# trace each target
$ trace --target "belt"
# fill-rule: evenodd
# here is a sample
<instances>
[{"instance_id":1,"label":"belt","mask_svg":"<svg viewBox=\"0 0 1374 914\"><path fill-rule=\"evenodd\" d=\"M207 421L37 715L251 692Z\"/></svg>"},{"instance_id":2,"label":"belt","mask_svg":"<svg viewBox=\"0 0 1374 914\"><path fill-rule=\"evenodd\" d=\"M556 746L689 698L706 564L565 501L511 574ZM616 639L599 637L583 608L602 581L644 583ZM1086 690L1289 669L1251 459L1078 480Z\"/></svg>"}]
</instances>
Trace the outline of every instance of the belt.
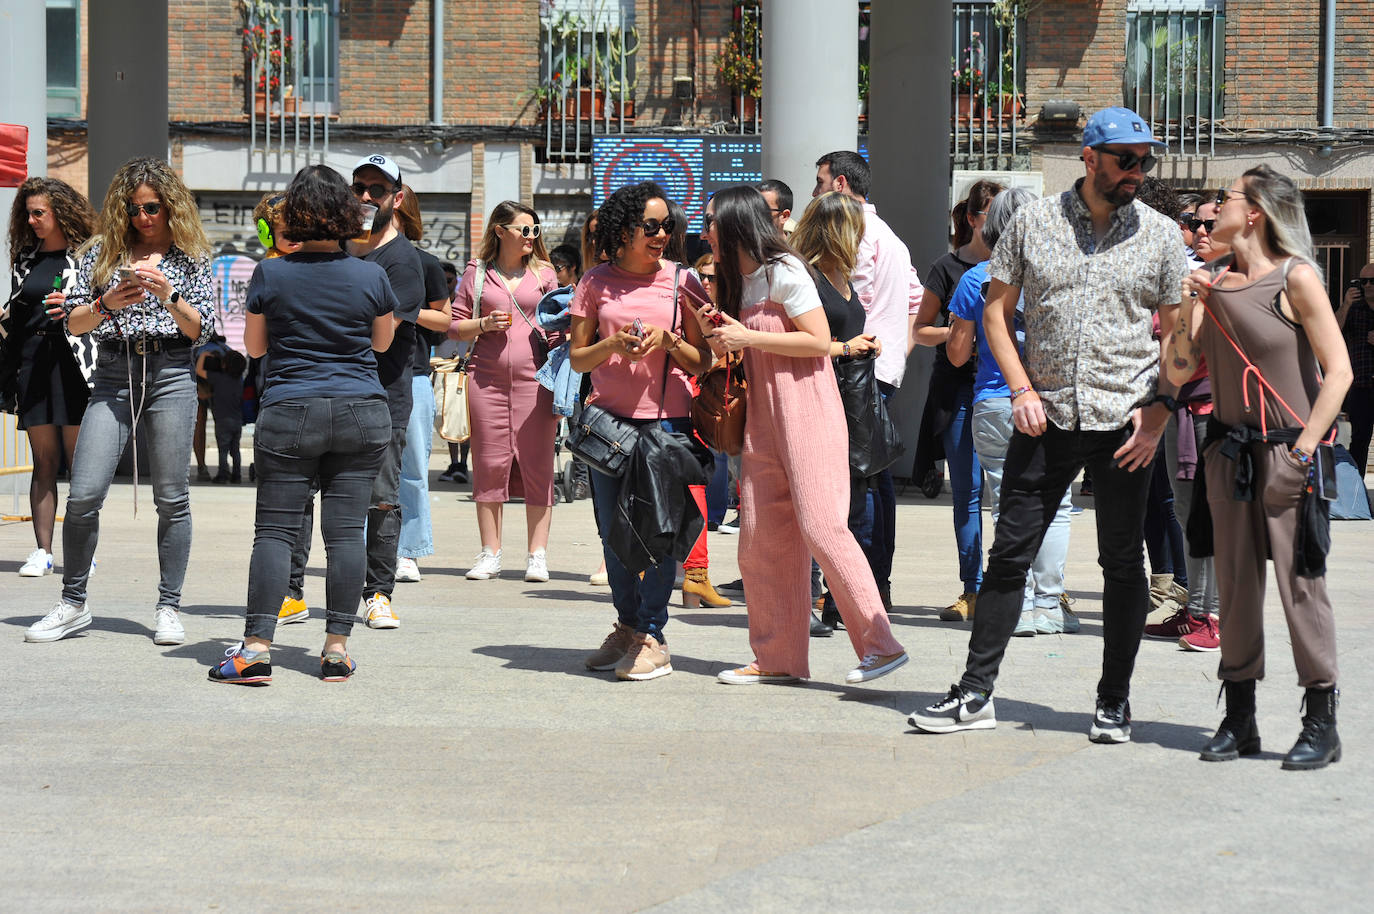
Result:
<instances>
[{"instance_id":1,"label":"belt","mask_svg":"<svg viewBox=\"0 0 1374 914\"><path fill-rule=\"evenodd\" d=\"M111 347L120 352L128 354L142 356L153 353L162 352L174 352L182 349L189 350L191 346L190 341L183 338L154 337L145 339L105 341L101 345Z\"/></svg>"}]
</instances>

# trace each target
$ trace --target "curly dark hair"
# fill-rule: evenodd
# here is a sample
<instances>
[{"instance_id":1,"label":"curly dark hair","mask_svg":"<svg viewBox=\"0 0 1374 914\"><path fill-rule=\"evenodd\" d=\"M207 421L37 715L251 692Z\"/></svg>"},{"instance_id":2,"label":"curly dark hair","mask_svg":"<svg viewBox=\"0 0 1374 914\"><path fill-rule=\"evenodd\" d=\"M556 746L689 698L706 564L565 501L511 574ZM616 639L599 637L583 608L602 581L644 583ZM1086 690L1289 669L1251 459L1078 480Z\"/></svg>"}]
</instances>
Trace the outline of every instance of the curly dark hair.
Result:
<instances>
[{"instance_id":1,"label":"curly dark hair","mask_svg":"<svg viewBox=\"0 0 1374 914\"><path fill-rule=\"evenodd\" d=\"M1176 222L1182 209L1177 195L1170 185L1154 177L1147 176L1140 185L1136 195L1136 199Z\"/></svg>"},{"instance_id":2,"label":"curly dark hair","mask_svg":"<svg viewBox=\"0 0 1374 914\"><path fill-rule=\"evenodd\" d=\"M656 182L646 181L640 183L619 188L605 201L597 212L596 249L614 261L627 239L633 236L636 227L643 219L646 206L649 200L657 198L669 203L669 197Z\"/></svg>"},{"instance_id":3,"label":"curly dark hair","mask_svg":"<svg viewBox=\"0 0 1374 914\"><path fill-rule=\"evenodd\" d=\"M321 164L302 168L293 178L287 189L283 213L287 237L296 242L319 241L343 241L358 235L362 231L363 216L360 202L342 176L332 168Z\"/></svg>"},{"instance_id":4,"label":"curly dark hair","mask_svg":"<svg viewBox=\"0 0 1374 914\"><path fill-rule=\"evenodd\" d=\"M18 188L12 208L8 238L12 264L16 264L21 256L39 243L28 223L28 198L36 194L46 195L58 227L65 237L69 248L75 250L81 247L94 231L97 216L87 198L63 181L45 177L31 177Z\"/></svg>"}]
</instances>

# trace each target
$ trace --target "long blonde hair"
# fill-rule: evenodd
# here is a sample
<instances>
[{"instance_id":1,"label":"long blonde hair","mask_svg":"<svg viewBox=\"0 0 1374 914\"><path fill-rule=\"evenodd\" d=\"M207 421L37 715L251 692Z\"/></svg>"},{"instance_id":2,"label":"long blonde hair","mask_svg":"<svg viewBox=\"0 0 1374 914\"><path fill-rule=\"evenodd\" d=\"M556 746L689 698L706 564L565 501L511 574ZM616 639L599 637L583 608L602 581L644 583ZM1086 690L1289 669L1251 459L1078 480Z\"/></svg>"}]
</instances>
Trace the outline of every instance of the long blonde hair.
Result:
<instances>
[{"instance_id":1,"label":"long blonde hair","mask_svg":"<svg viewBox=\"0 0 1374 914\"><path fill-rule=\"evenodd\" d=\"M193 196L171 166L158 158L138 157L126 162L112 179L99 216L98 233L92 236L82 248L83 253L100 243L101 248L94 265L93 282L97 287L106 285L112 277L116 268L127 263L136 237L136 232L125 208L139 187L145 185L151 188L168 211L168 225L174 244L192 259L210 257L211 249L200 222L198 209Z\"/></svg>"},{"instance_id":2,"label":"long blonde hair","mask_svg":"<svg viewBox=\"0 0 1374 914\"><path fill-rule=\"evenodd\" d=\"M497 226L508 224L517 214L525 214L531 217L535 226L540 226L540 220L534 209L518 202L508 200L500 203L493 209L487 221L480 245L477 258L494 267L499 250L500 240L496 232ZM552 268L542 235L541 227L541 235L533 240L533 251L526 259L527 266L537 274L542 267L548 266Z\"/></svg>"},{"instance_id":3,"label":"long blonde hair","mask_svg":"<svg viewBox=\"0 0 1374 914\"><path fill-rule=\"evenodd\" d=\"M847 280L853 273L865 226L865 216L862 206L849 196L831 191L816 197L807 207L789 242L806 262L819 271L824 272L831 268L837 269Z\"/></svg>"}]
</instances>

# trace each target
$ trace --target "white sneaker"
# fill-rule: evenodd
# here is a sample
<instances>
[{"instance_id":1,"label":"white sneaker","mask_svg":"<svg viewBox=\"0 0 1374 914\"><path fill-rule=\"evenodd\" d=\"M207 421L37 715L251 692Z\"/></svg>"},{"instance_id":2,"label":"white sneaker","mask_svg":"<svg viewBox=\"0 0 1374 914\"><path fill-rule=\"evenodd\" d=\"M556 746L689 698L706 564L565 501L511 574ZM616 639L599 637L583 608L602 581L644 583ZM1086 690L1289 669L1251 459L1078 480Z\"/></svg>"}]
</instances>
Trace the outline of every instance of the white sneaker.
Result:
<instances>
[{"instance_id":1,"label":"white sneaker","mask_svg":"<svg viewBox=\"0 0 1374 914\"><path fill-rule=\"evenodd\" d=\"M526 572L524 578L525 582L540 583L548 582L550 578L547 567L546 550L540 549L528 555Z\"/></svg>"},{"instance_id":2,"label":"white sneaker","mask_svg":"<svg viewBox=\"0 0 1374 914\"><path fill-rule=\"evenodd\" d=\"M399 620L392 609L390 597L377 591L367 600L366 607L365 620L368 627L375 629L395 629L399 627Z\"/></svg>"},{"instance_id":3,"label":"white sneaker","mask_svg":"<svg viewBox=\"0 0 1374 914\"><path fill-rule=\"evenodd\" d=\"M398 556L394 580L397 582L412 583L421 582L421 575L415 560L411 558Z\"/></svg>"},{"instance_id":4,"label":"white sneaker","mask_svg":"<svg viewBox=\"0 0 1374 914\"><path fill-rule=\"evenodd\" d=\"M155 608L155 631L153 639L156 645L179 645L185 642L185 630L179 619L179 610L160 605Z\"/></svg>"},{"instance_id":5,"label":"white sneaker","mask_svg":"<svg viewBox=\"0 0 1374 914\"><path fill-rule=\"evenodd\" d=\"M494 552L484 547L477 557L473 567L466 573L465 577L470 580L487 580L499 576L501 569L501 550Z\"/></svg>"},{"instance_id":6,"label":"white sneaker","mask_svg":"<svg viewBox=\"0 0 1374 914\"><path fill-rule=\"evenodd\" d=\"M87 603L77 606L59 600L48 614L28 628L25 633L25 641L32 643L50 642L59 640L90 625L92 618Z\"/></svg>"},{"instance_id":7,"label":"white sneaker","mask_svg":"<svg viewBox=\"0 0 1374 914\"><path fill-rule=\"evenodd\" d=\"M53 569L53 555L40 548L33 550L19 570L19 575L25 577L39 577L51 573Z\"/></svg>"}]
</instances>

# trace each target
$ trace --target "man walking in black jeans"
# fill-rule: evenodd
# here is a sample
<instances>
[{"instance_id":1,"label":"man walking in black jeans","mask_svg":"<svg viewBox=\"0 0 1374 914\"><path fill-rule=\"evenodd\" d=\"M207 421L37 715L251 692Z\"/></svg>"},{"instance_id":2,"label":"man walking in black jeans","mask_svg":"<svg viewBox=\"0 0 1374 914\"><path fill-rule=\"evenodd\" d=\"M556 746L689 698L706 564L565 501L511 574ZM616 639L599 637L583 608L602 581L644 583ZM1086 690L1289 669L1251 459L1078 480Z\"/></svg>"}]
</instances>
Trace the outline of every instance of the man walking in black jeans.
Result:
<instances>
[{"instance_id":1,"label":"man walking in black jeans","mask_svg":"<svg viewBox=\"0 0 1374 914\"><path fill-rule=\"evenodd\" d=\"M1168 417L1175 407L1173 389L1160 370L1161 348L1152 338L1152 313L1158 311L1164 338L1172 331L1187 265L1176 224L1135 200L1136 190L1154 164L1151 147L1161 145L1138 115L1122 107L1095 113L1085 128L1082 155L1087 175L1071 190L1022 207L992 253L985 325L988 341L1011 390L1015 429L1006 458L995 538L979 595L964 675L942 700L911 715L910 723L923 731L939 733L996 726L991 695L1001 660L1018 618L1026 573L1066 489L1085 465L1091 470L1095 489L1099 560L1103 570L1103 665L1090 739L1116 744L1130 740L1129 683L1149 604L1143 557L1142 527L1152 459ZM1012 323L1018 299L1024 294L1025 352L1018 355Z\"/></svg>"}]
</instances>

